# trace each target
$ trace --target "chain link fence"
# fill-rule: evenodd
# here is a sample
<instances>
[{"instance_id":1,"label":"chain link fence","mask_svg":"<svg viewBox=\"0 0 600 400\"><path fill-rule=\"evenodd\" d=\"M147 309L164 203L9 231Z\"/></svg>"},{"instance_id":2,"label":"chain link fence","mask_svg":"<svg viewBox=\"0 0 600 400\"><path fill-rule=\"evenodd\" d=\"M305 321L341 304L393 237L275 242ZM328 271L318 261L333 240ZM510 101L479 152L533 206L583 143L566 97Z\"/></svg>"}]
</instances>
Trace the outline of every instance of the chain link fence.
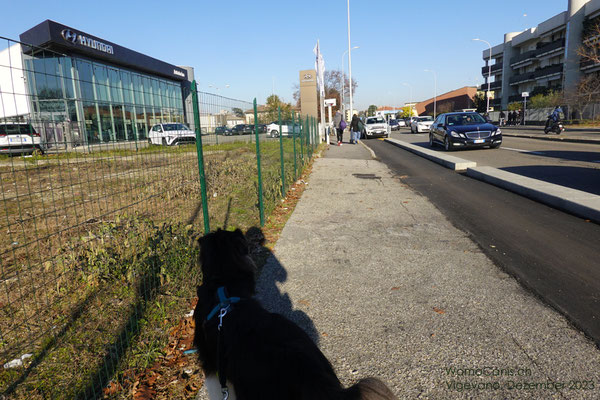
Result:
<instances>
[{"instance_id":1,"label":"chain link fence","mask_svg":"<svg viewBox=\"0 0 600 400\"><path fill-rule=\"evenodd\" d=\"M0 397L20 399L92 399L109 397L103 390L109 381L126 382L131 372L145 368L162 354L170 327L187 309L201 279L196 263L195 238L211 229L260 227L311 160L319 142L316 119L294 113L271 120L256 104L198 91L192 82L192 115L185 115L182 97L172 82L112 69L99 63L81 64L81 60L3 38L0 54L0 359L4 367L0 371Z\"/></svg>"}]
</instances>

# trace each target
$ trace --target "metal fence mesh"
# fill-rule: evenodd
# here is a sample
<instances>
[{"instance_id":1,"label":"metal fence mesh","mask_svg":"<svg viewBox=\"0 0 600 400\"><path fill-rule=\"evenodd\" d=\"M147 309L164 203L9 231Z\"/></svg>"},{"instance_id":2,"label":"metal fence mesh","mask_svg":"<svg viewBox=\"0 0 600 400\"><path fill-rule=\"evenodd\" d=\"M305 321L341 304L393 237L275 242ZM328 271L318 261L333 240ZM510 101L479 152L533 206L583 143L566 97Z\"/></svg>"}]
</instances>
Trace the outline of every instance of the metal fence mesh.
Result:
<instances>
[{"instance_id":1,"label":"metal fence mesh","mask_svg":"<svg viewBox=\"0 0 600 400\"><path fill-rule=\"evenodd\" d=\"M157 81L128 88L125 74L110 80L112 72L97 65L90 65L91 76L68 74L80 60L7 40L0 50L0 278L0 360L5 367L0 370L0 394L19 399L50 398L103 398L102 390L110 380L128 380L127 371L139 370L161 355L169 325L185 311L200 279L193 240L207 228L248 228L263 225L291 183L302 173L318 143L315 119L294 114L281 122L277 114L277 135L266 127L273 117L251 103L199 91L193 106L199 118L184 120L183 104L175 102L167 83ZM173 140L168 131L158 134L153 128L160 124L173 124L189 122L196 133L176 146L165 146L162 139ZM255 114L259 124L238 132L238 125L255 123ZM19 52L23 53L23 62L18 61Z\"/></svg>"}]
</instances>

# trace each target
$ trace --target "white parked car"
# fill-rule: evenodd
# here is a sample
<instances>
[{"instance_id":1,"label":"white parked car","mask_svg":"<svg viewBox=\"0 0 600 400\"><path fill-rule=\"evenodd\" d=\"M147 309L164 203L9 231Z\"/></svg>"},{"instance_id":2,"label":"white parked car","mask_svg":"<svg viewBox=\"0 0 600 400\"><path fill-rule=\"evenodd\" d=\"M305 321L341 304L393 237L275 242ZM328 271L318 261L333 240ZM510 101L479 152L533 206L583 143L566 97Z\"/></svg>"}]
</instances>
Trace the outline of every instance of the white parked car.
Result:
<instances>
[{"instance_id":1,"label":"white parked car","mask_svg":"<svg viewBox=\"0 0 600 400\"><path fill-rule=\"evenodd\" d=\"M281 127L281 134L284 136L290 136L290 132L292 132L292 130L295 135L300 133L300 125L294 124L293 130L291 122L285 121L287 122L282 122ZM266 126L267 137L279 137L280 133L280 126L278 122L274 122Z\"/></svg>"},{"instance_id":2,"label":"white parked car","mask_svg":"<svg viewBox=\"0 0 600 400\"><path fill-rule=\"evenodd\" d=\"M42 154L47 150L47 145L40 135L30 123L0 123L0 154L31 154L35 152L42 153Z\"/></svg>"},{"instance_id":3,"label":"white parked car","mask_svg":"<svg viewBox=\"0 0 600 400\"><path fill-rule=\"evenodd\" d=\"M163 123L159 124L153 125L148 136L148 142L151 144L172 146L177 145L196 143L196 134L185 125L180 123Z\"/></svg>"},{"instance_id":4,"label":"white parked car","mask_svg":"<svg viewBox=\"0 0 600 400\"><path fill-rule=\"evenodd\" d=\"M390 128L386 120L382 117L373 116L371 117L367 117L365 121L364 126L365 140L376 136L383 137L389 137L390 133Z\"/></svg>"},{"instance_id":5,"label":"white parked car","mask_svg":"<svg viewBox=\"0 0 600 400\"><path fill-rule=\"evenodd\" d=\"M411 133L418 133L429 132L430 128L434 121L432 116L424 116L422 117L415 117L415 118L411 123Z\"/></svg>"},{"instance_id":6,"label":"white parked car","mask_svg":"<svg viewBox=\"0 0 600 400\"><path fill-rule=\"evenodd\" d=\"M401 127L406 127L406 121L404 119L400 118L399 120L398 118L398 126Z\"/></svg>"}]
</instances>

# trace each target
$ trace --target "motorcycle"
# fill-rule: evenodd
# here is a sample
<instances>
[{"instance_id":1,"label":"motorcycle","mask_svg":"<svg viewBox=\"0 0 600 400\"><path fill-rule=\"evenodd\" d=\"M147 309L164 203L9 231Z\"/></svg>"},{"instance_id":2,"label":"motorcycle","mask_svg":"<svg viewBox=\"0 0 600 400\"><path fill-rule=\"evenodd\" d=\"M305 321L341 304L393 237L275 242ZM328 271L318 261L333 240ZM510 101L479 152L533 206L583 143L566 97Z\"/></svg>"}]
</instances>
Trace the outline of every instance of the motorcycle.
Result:
<instances>
[{"instance_id":1,"label":"motorcycle","mask_svg":"<svg viewBox=\"0 0 600 400\"><path fill-rule=\"evenodd\" d=\"M547 134L551 132L557 134L557 135L562 133L565 129L563 123L560 121L554 121L544 128L544 133Z\"/></svg>"}]
</instances>

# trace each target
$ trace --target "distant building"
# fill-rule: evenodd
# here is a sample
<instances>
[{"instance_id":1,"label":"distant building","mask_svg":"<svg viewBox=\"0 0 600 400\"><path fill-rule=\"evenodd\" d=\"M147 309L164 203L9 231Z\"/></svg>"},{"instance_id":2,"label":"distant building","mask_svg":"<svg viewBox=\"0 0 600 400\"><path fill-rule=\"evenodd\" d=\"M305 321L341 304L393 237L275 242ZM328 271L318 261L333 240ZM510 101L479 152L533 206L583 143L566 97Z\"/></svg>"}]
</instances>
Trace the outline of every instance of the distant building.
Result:
<instances>
[{"instance_id":1,"label":"distant building","mask_svg":"<svg viewBox=\"0 0 600 400\"><path fill-rule=\"evenodd\" d=\"M145 140L153 124L171 122L187 122L190 118L186 111L191 109L191 80L193 76L193 69L189 67L179 67L131 50L111 42L50 20L47 20L19 35L21 43L8 41L9 47L0 52L0 121L24 120L32 123L48 143L90 144L115 141Z\"/></svg>"},{"instance_id":2,"label":"distant building","mask_svg":"<svg viewBox=\"0 0 600 400\"><path fill-rule=\"evenodd\" d=\"M478 91L476 87L467 86L445 93L437 95L436 98L431 98L415 104L415 108L418 115L434 115L434 99L435 101L437 114L448 112L474 108L473 98Z\"/></svg>"},{"instance_id":3,"label":"distant building","mask_svg":"<svg viewBox=\"0 0 600 400\"><path fill-rule=\"evenodd\" d=\"M522 101L522 92L528 92L530 96L554 90L563 90L567 92L575 89L578 82L583 75L599 71L600 65L581 61L578 50L584 43L592 40L592 27L600 22L600 0L569 0L566 11L560 13L534 27L521 32L512 32L504 34L504 42L491 48L491 60L489 47L482 52L483 59L487 64L481 69L486 81L479 89L487 91L488 78L493 97L490 101L490 107L506 109L510 102ZM487 76L491 67L491 77Z\"/></svg>"}]
</instances>

